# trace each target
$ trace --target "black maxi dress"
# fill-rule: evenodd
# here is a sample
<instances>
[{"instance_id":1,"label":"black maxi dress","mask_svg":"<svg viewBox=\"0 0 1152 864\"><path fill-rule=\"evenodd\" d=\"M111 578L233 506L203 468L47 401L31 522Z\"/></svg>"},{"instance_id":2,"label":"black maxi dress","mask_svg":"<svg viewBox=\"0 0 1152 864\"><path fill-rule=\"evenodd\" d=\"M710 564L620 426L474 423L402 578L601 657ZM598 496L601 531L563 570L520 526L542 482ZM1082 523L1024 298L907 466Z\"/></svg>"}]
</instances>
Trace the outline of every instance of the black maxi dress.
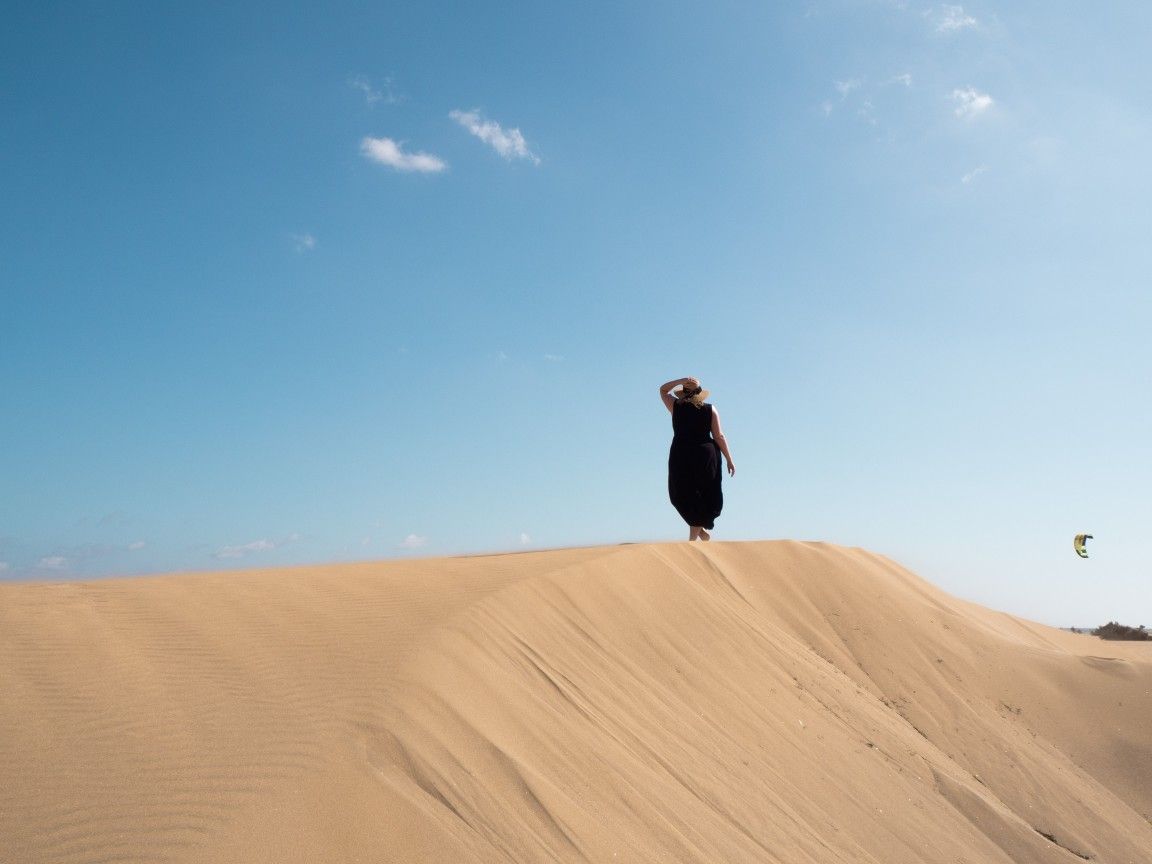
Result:
<instances>
[{"instance_id":1,"label":"black maxi dress","mask_svg":"<svg viewBox=\"0 0 1152 864\"><path fill-rule=\"evenodd\" d=\"M699 408L684 399L674 403L672 414L674 437L670 448L668 464L668 489L671 502L688 525L712 529L723 505L721 482L721 450L711 435L713 409L711 404L706 403Z\"/></svg>"}]
</instances>

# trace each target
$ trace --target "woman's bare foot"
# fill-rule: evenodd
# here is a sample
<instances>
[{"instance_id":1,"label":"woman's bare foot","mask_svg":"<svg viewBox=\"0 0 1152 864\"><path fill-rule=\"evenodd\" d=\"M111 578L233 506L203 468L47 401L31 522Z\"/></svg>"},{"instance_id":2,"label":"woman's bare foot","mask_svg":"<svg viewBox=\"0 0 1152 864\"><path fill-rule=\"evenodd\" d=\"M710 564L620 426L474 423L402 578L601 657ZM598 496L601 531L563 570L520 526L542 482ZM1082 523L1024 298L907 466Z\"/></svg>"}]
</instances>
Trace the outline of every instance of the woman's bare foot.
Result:
<instances>
[{"instance_id":1,"label":"woman's bare foot","mask_svg":"<svg viewBox=\"0 0 1152 864\"><path fill-rule=\"evenodd\" d=\"M705 529L701 528L698 531L698 538L703 541L710 541L710 535Z\"/></svg>"},{"instance_id":2,"label":"woman's bare foot","mask_svg":"<svg viewBox=\"0 0 1152 864\"><path fill-rule=\"evenodd\" d=\"M689 542L695 541L699 538L699 534L703 529L695 527L690 527L690 531Z\"/></svg>"}]
</instances>

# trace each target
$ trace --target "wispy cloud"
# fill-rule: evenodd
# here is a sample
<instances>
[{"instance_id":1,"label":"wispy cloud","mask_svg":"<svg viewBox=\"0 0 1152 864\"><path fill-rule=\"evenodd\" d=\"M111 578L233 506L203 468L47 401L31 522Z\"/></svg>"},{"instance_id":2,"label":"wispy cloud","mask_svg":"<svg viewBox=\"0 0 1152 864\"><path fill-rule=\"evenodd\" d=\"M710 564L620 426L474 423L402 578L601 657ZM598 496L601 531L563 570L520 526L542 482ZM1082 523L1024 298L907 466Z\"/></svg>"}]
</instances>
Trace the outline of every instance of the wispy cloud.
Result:
<instances>
[{"instance_id":1,"label":"wispy cloud","mask_svg":"<svg viewBox=\"0 0 1152 864\"><path fill-rule=\"evenodd\" d=\"M315 248L317 242L315 236L309 233L295 234L290 235L295 251L299 253L310 251Z\"/></svg>"},{"instance_id":2,"label":"wispy cloud","mask_svg":"<svg viewBox=\"0 0 1152 864\"><path fill-rule=\"evenodd\" d=\"M543 356L546 361L553 362L560 362L564 360L564 356L550 353L545 353Z\"/></svg>"},{"instance_id":3,"label":"wispy cloud","mask_svg":"<svg viewBox=\"0 0 1152 864\"><path fill-rule=\"evenodd\" d=\"M902 85L906 90L912 87L912 75L908 72L869 82L866 78L856 77L833 81L832 85L839 98L823 100L820 107L826 117L831 115L838 105L843 105L843 110L848 110L854 106L854 114L861 121L871 126L878 126L877 101L883 106L886 96L884 90L894 85Z\"/></svg>"},{"instance_id":4,"label":"wispy cloud","mask_svg":"<svg viewBox=\"0 0 1152 864\"><path fill-rule=\"evenodd\" d=\"M853 92L859 90L863 83L861 79L855 78L843 80L837 80L833 82L833 86L839 97L839 102L845 102ZM835 109L836 103L830 99L822 101L820 107L825 117L830 116Z\"/></svg>"},{"instance_id":5,"label":"wispy cloud","mask_svg":"<svg viewBox=\"0 0 1152 864\"><path fill-rule=\"evenodd\" d=\"M961 89L954 89L949 97L955 105L954 112L956 116L967 119L973 118L987 111L994 103L993 97L986 93L982 93L971 87Z\"/></svg>"},{"instance_id":6,"label":"wispy cloud","mask_svg":"<svg viewBox=\"0 0 1152 864\"><path fill-rule=\"evenodd\" d=\"M834 86L841 99L845 99L855 90L859 89L862 83L861 79L850 79L841 81L839 80L834 82Z\"/></svg>"},{"instance_id":7,"label":"wispy cloud","mask_svg":"<svg viewBox=\"0 0 1152 864\"><path fill-rule=\"evenodd\" d=\"M943 33L952 33L979 26L977 19L966 13L961 5L945 5L925 13L934 23L936 32Z\"/></svg>"},{"instance_id":8,"label":"wispy cloud","mask_svg":"<svg viewBox=\"0 0 1152 864\"><path fill-rule=\"evenodd\" d=\"M213 553L213 557L220 559L229 559L242 558L254 553L273 550L300 539L298 534L294 533L278 540L260 539L248 543L236 545L227 545L219 548Z\"/></svg>"},{"instance_id":9,"label":"wispy cloud","mask_svg":"<svg viewBox=\"0 0 1152 864\"><path fill-rule=\"evenodd\" d=\"M532 544L532 540L530 536L526 533L522 532L520 535L520 545L525 546Z\"/></svg>"},{"instance_id":10,"label":"wispy cloud","mask_svg":"<svg viewBox=\"0 0 1152 864\"><path fill-rule=\"evenodd\" d=\"M405 153L397 142L387 137L380 138L364 137L361 142L361 154L370 160L385 165L402 172L437 173L446 169L446 163L436 156L426 153Z\"/></svg>"},{"instance_id":11,"label":"wispy cloud","mask_svg":"<svg viewBox=\"0 0 1152 864\"><path fill-rule=\"evenodd\" d=\"M0 572L4 572L10 569L10 564L5 561L0 561Z\"/></svg>"},{"instance_id":12,"label":"wispy cloud","mask_svg":"<svg viewBox=\"0 0 1152 864\"><path fill-rule=\"evenodd\" d=\"M244 544L223 546L214 553L214 557L219 559L236 558L240 558L252 553L257 552L271 550L277 547L275 543L265 539L261 539Z\"/></svg>"},{"instance_id":13,"label":"wispy cloud","mask_svg":"<svg viewBox=\"0 0 1152 864\"><path fill-rule=\"evenodd\" d=\"M986 166L981 165L965 174L961 179L961 183L965 184L969 184L976 178L988 170Z\"/></svg>"},{"instance_id":14,"label":"wispy cloud","mask_svg":"<svg viewBox=\"0 0 1152 864\"><path fill-rule=\"evenodd\" d=\"M391 76L385 78L379 88L373 85L367 77L362 75L357 75L349 79L349 86L361 93L368 104L374 104L381 101L387 104L397 104L403 101L405 97L399 93Z\"/></svg>"},{"instance_id":15,"label":"wispy cloud","mask_svg":"<svg viewBox=\"0 0 1152 864\"><path fill-rule=\"evenodd\" d=\"M52 571L83 570L93 563L115 558L131 551L136 551L145 547L144 541L137 541L127 544L87 543L55 547L53 554L40 557L35 564L35 569Z\"/></svg>"},{"instance_id":16,"label":"wispy cloud","mask_svg":"<svg viewBox=\"0 0 1152 864\"><path fill-rule=\"evenodd\" d=\"M472 134L489 145L507 160L525 159L538 166L541 161L529 148L524 137L518 128L504 130L498 122L483 119L478 110L466 111L454 110L448 115Z\"/></svg>"},{"instance_id":17,"label":"wispy cloud","mask_svg":"<svg viewBox=\"0 0 1152 864\"><path fill-rule=\"evenodd\" d=\"M398 545L399 548L411 550L420 548L426 545L428 541L427 537L414 534L408 534Z\"/></svg>"}]
</instances>

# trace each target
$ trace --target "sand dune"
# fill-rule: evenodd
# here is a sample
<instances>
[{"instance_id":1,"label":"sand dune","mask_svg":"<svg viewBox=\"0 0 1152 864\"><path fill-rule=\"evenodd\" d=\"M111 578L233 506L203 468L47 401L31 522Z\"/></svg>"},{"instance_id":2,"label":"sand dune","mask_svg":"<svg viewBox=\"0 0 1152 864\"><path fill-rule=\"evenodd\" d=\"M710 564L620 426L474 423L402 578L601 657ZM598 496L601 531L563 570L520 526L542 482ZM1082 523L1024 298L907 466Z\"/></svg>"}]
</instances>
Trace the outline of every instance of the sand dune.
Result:
<instances>
[{"instance_id":1,"label":"sand dune","mask_svg":"<svg viewBox=\"0 0 1152 864\"><path fill-rule=\"evenodd\" d=\"M959 601L876 554L812 542L635 545L495 556L0 587L0 862L37 862L769 862L811 864L1152 862L1152 645L1106 642L1045 627Z\"/></svg>"}]
</instances>

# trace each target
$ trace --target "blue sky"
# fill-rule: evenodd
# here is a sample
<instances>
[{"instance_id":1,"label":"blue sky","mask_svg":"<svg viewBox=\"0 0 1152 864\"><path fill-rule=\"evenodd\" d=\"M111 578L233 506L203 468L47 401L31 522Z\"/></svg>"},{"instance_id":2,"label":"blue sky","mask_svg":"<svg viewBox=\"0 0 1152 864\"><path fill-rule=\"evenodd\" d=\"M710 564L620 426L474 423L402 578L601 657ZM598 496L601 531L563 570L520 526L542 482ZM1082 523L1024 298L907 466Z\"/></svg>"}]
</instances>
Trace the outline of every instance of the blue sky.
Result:
<instances>
[{"instance_id":1,"label":"blue sky","mask_svg":"<svg viewBox=\"0 0 1152 864\"><path fill-rule=\"evenodd\" d=\"M669 419L655 392L663 380L697 374L712 391L737 461L717 539L822 539L882 551L959 596L1054 624L1152 623L1150 264L1152 105L1146 47L1152 8L1137 1L1090 9L1040 3L809 2L445 4L365 4L8 3L0 36L0 393L0 579L65 578L674 539L687 535L664 493ZM1094 533L1088 561L1071 553L1077 531Z\"/></svg>"}]
</instances>

